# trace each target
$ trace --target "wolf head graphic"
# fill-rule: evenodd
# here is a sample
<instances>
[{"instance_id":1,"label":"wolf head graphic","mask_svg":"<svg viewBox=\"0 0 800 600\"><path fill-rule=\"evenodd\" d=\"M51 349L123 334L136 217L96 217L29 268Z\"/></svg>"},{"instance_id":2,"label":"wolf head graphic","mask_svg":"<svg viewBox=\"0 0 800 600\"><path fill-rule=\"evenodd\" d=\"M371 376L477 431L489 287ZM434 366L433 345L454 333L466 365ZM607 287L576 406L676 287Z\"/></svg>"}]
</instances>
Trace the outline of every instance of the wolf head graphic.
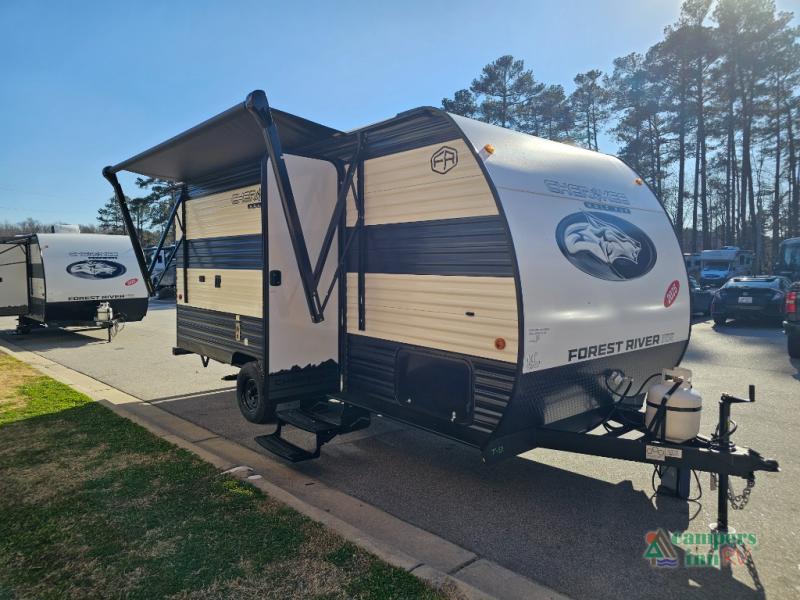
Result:
<instances>
[{"instance_id":1,"label":"wolf head graphic","mask_svg":"<svg viewBox=\"0 0 800 600\"><path fill-rule=\"evenodd\" d=\"M586 223L574 223L566 228L564 235L564 241L566 249L570 254L576 254L580 252L588 252L612 268L614 262L621 259L637 264L641 248L641 244L614 225L603 220L587 212L583 212Z\"/></svg>"}]
</instances>

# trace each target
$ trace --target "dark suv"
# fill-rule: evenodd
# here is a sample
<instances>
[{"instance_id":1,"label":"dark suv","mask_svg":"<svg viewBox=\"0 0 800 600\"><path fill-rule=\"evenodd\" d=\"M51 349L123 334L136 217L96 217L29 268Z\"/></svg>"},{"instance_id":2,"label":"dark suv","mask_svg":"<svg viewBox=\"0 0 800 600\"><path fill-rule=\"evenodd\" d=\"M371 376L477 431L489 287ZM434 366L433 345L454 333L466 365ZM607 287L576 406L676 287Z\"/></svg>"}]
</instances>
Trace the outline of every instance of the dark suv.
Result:
<instances>
[{"instance_id":1,"label":"dark suv","mask_svg":"<svg viewBox=\"0 0 800 600\"><path fill-rule=\"evenodd\" d=\"M713 299L711 309L715 325L723 325L728 318L761 318L782 321L784 316L785 306L785 298L790 286L789 280L780 276L750 276L746 277L734 277L716 292Z\"/></svg>"},{"instance_id":2,"label":"dark suv","mask_svg":"<svg viewBox=\"0 0 800 600\"><path fill-rule=\"evenodd\" d=\"M790 358L800 358L800 312L798 309L798 302L800 299L800 282L795 282L791 286L786 295L784 329L787 336L787 347Z\"/></svg>"}]
</instances>

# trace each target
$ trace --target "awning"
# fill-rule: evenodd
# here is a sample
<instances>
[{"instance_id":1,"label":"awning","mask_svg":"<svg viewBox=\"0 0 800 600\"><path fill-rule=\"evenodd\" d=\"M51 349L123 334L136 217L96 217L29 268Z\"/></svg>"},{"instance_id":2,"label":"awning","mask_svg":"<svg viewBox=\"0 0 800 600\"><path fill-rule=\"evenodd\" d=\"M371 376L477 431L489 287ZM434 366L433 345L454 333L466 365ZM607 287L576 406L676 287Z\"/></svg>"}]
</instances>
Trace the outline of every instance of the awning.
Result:
<instances>
[{"instance_id":1,"label":"awning","mask_svg":"<svg viewBox=\"0 0 800 600\"><path fill-rule=\"evenodd\" d=\"M110 170L115 173L124 170L151 177L185 182L236 166L258 162L265 152L265 142L258 124L242 102L214 117L148 150L115 165ZM304 152L304 148L314 146L319 147L339 136L343 136L343 132L273 108L271 112L278 129L283 152L313 158L325 158L312 152Z\"/></svg>"}]
</instances>

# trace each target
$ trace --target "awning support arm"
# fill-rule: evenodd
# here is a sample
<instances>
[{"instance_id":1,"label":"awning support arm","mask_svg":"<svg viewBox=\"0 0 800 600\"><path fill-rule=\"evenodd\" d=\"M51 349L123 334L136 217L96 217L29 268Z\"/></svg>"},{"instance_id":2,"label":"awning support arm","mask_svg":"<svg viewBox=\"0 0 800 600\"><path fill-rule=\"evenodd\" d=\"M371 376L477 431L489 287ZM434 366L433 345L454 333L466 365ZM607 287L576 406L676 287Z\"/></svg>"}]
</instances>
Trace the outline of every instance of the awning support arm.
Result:
<instances>
[{"instance_id":1,"label":"awning support arm","mask_svg":"<svg viewBox=\"0 0 800 600\"><path fill-rule=\"evenodd\" d=\"M336 204L323 241L314 271L315 284L318 286L321 279L326 261L343 211L346 205L346 199L363 152L364 145L363 135L359 135L356 150L348 165L345 178L340 187L337 198ZM337 276L335 273L334 281Z\"/></svg>"},{"instance_id":2,"label":"awning support arm","mask_svg":"<svg viewBox=\"0 0 800 600\"><path fill-rule=\"evenodd\" d=\"M109 165L103 169L102 174L109 182L113 188L116 200L120 209L128 236L132 244L133 249L149 295L153 296L154 290L142 248L135 229L122 188L115 173Z\"/></svg>"},{"instance_id":3,"label":"awning support arm","mask_svg":"<svg viewBox=\"0 0 800 600\"><path fill-rule=\"evenodd\" d=\"M324 319L314 276L295 201L287 168L283 156L279 133L271 112L266 95L262 90L256 90L248 95L244 105L260 126L274 174L297 264L300 277L312 322L317 323Z\"/></svg>"},{"instance_id":4,"label":"awning support arm","mask_svg":"<svg viewBox=\"0 0 800 600\"><path fill-rule=\"evenodd\" d=\"M182 186L179 195L172 207L165 226L153 256L153 260L148 268L148 277L152 280L153 273L157 259L165 243L166 239L174 221L177 216L177 212L182 202L185 201L187 193L186 186ZM177 244L168 258L164 263L164 272L165 274L171 261L175 256L178 244Z\"/></svg>"}]
</instances>

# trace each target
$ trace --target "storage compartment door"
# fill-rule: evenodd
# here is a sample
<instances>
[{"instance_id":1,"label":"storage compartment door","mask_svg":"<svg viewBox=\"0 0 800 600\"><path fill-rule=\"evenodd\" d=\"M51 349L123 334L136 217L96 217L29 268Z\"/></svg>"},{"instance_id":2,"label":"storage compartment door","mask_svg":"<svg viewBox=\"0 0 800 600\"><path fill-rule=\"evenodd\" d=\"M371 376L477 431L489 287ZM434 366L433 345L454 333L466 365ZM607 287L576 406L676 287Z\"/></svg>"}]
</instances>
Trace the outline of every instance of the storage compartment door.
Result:
<instances>
[{"instance_id":1,"label":"storage compartment door","mask_svg":"<svg viewBox=\"0 0 800 600\"><path fill-rule=\"evenodd\" d=\"M396 371L397 375L396 392L398 402L409 410L425 414L432 417L461 424L471 424L474 404L473 393L473 374L468 361L437 354L417 351L400 350L397 355Z\"/></svg>"},{"instance_id":2,"label":"storage compartment door","mask_svg":"<svg viewBox=\"0 0 800 600\"><path fill-rule=\"evenodd\" d=\"M28 310L28 293L26 255L24 244L0 244L0 316L12 316L26 314Z\"/></svg>"}]
</instances>

